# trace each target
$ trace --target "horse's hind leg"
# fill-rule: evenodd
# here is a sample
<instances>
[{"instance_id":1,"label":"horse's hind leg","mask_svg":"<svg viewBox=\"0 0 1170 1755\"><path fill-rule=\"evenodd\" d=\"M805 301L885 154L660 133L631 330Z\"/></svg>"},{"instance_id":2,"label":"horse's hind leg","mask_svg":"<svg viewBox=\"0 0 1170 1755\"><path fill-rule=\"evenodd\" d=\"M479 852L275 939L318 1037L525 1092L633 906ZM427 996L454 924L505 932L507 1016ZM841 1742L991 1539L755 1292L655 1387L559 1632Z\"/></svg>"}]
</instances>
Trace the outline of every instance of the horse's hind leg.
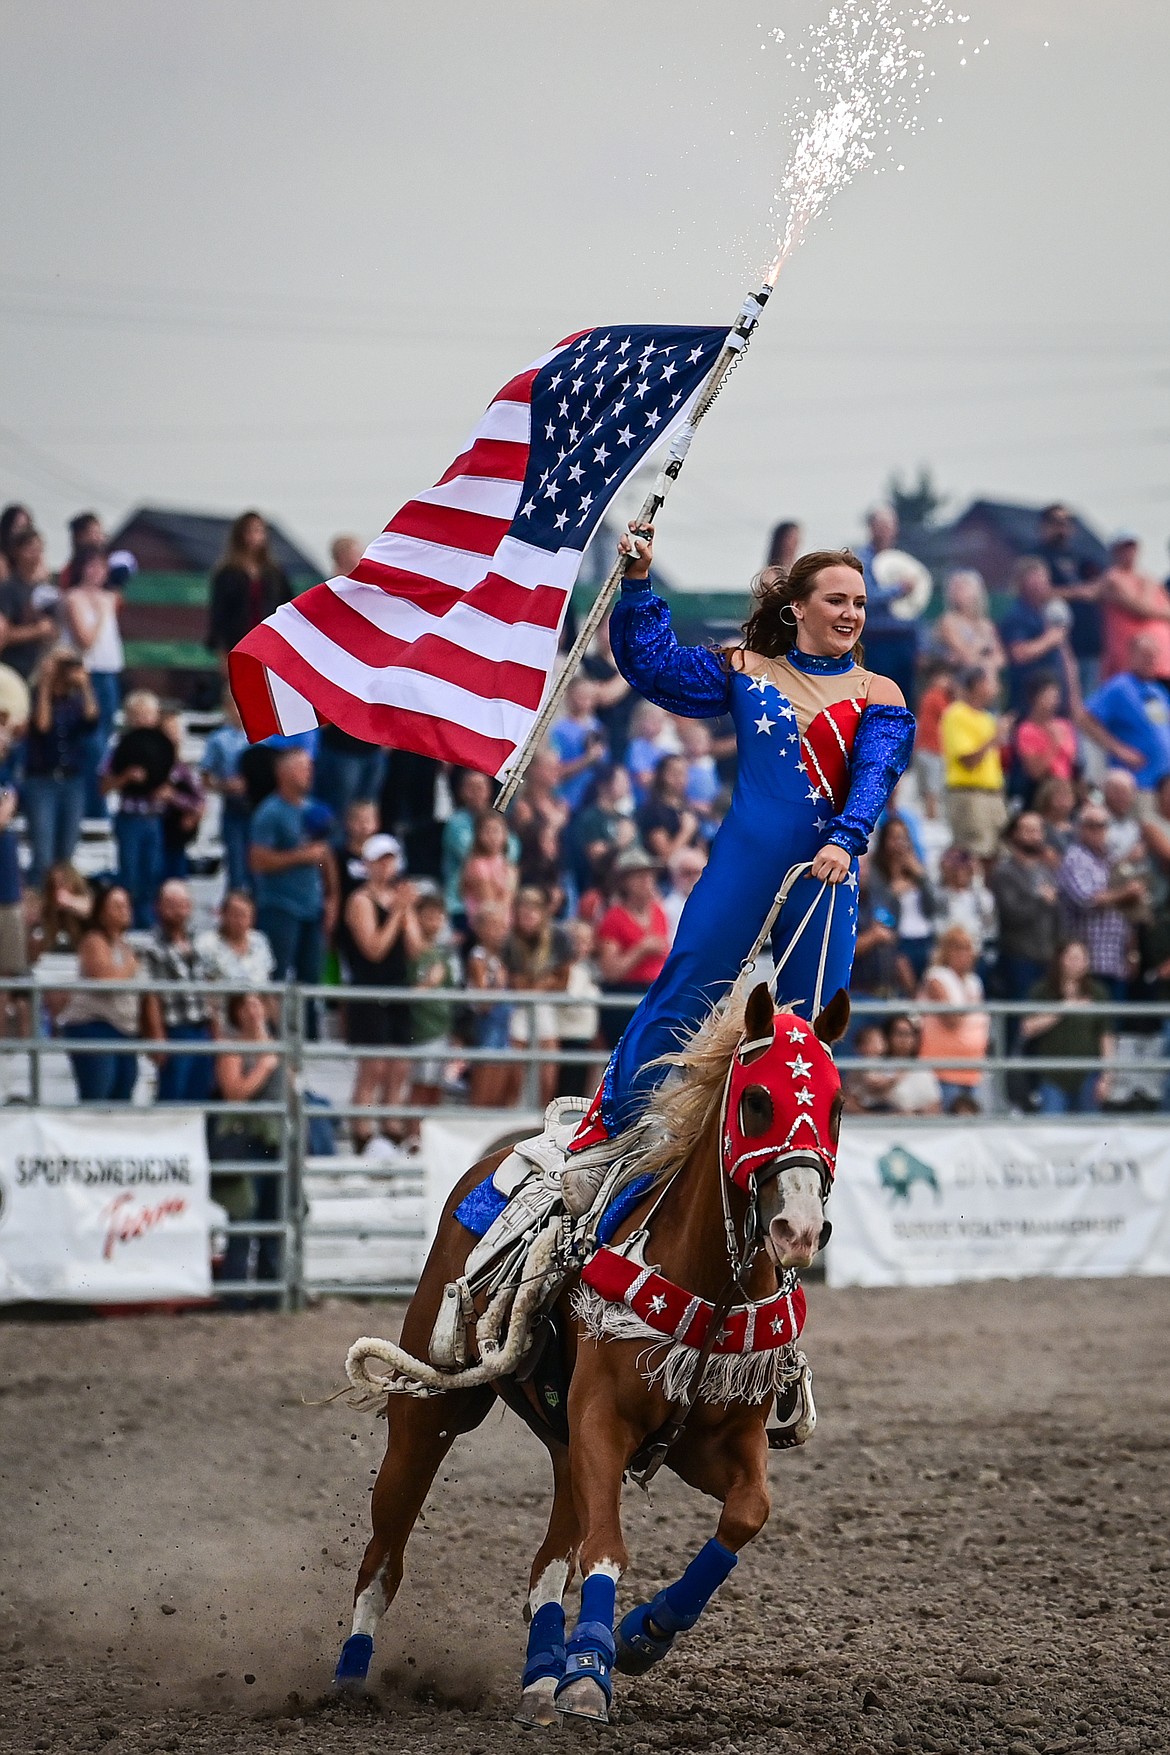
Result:
<instances>
[{"instance_id":1,"label":"horse's hind leg","mask_svg":"<svg viewBox=\"0 0 1170 1755\"><path fill-rule=\"evenodd\" d=\"M424 1398L393 1396L389 1397L387 1449L372 1493L371 1508L373 1531L362 1561L356 1586L351 1635L343 1645L334 1680L340 1686L359 1686L366 1678L372 1656L374 1630L401 1585L404 1549L437 1471L455 1438L481 1423L495 1397L490 1386Z\"/></svg>"},{"instance_id":2,"label":"horse's hind leg","mask_svg":"<svg viewBox=\"0 0 1170 1755\"><path fill-rule=\"evenodd\" d=\"M555 1722L554 1692L564 1673L566 1657L563 1595L573 1573L578 1542L578 1524L572 1492L567 1448L549 1443L548 1447L554 1475L554 1494L547 1532L532 1564L527 1605L530 1623L520 1705L515 1720L530 1727L545 1727Z\"/></svg>"}]
</instances>

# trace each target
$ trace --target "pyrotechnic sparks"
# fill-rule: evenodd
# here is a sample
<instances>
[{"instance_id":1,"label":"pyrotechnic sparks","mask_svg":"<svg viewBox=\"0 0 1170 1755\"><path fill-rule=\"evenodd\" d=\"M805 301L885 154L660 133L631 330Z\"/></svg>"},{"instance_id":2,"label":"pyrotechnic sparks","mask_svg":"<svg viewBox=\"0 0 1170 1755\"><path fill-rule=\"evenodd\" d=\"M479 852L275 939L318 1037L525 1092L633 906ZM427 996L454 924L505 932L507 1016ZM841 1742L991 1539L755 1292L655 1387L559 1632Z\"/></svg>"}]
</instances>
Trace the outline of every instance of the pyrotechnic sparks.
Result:
<instances>
[{"instance_id":1,"label":"pyrotechnic sparks","mask_svg":"<svg viewBox=\"0 0 1170 1755\"><path fill-rule=\"evenodd\" d=\"M835 195L891 148L894 135L918 130L918 106L929 90L930 72L921 38L934 27L964 25L970 21L943 0L837 0L825 20L810 27L803 45L786 49L787 59L799 74L811 78L812 93L793 107L787 119L795 142L775 198L774 212L778 220L777 253L764 278L773 286L782 265ZM783 30L769 33L778 44L786 42Z\"/></svg>"}]
</instances>

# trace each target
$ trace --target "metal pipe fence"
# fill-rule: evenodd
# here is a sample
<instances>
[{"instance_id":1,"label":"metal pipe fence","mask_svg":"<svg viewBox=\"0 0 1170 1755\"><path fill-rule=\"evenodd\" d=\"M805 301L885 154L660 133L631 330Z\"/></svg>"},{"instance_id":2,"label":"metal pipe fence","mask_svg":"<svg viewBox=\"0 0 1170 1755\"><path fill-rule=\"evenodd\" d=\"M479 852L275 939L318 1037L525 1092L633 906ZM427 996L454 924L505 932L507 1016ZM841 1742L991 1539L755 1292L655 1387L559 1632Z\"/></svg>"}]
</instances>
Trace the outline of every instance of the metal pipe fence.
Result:
<instances>
[{"instance_id":1,"label":"metal pipe fence","mask_svg":"<svg viewBox=\"0 0 1170 1755\"><path fill-rule=\"evenodd\" d=\"M389 1163L337 1150L341 1127L392 1125L415 1136L424 1120L455 1117L496 1127L501 1138L540 1115L541 1069L586 1068L591 1092L609 1052L598 1040L553 1048L540 1040L539 1021L583 1006L626 1015L639 1003L637 994L603 993L599 1000L555 991L337 987L288 984L251 987L267 1004L270 1034L261 1044L225 1029L226 1000L242 991L240 984L88 981L53 976L0 981L0 1008L22 1033L0 1037L0 1102L107 1114L127 1111L127 1103L82 1099L61 1064L67 1058L116 1053L154 1061L172 1055L203 1057L232 1052L273 1054L282 1068L283 1092L277 1101L228 1102L218 1097L198 1105L208 1119L213 1193L216 1179L251 1178L260 1188L255 1216L228 1221L224 1233L238 1260L246 1246L249 1268L243 1277L216 1279L215 1292L224 1299L277 1301L286 1308L299 1308L308 1292L389 1296L412 1291L413 1273L400 1269L353 1277L313 1267L308 1255L326 1253L330 1243L375 1244L416 1256L425 1240L424 1166L405 1152ZM1170 1108L1170 1003L983 1001L977 1007L858 996L854 999L850 1043L861 1025L906 1015L960 1018L976 1010L990 1017L991 1051L978 1062L985 1114L1012 1113L1029 1126L1052 1118L1031 1116L1009 1096L1045 1074L1125 1076L1145 1087L1145 1110ZM349 1002L411 1006L421 999L457 1008L466 1024L489 1007L508 1006L525 1019L525 1041L481 1048L452 1038L382 1047L347 1043L345 1009ZM105 997L129 991L166 1000L193 1001L207 1013L207 1038L127 1036L121 1040L64 1038L55 1031L60 999L81 994ZM437 1058L464 1071L483 1063L519 1071L519 1094L510 1108L477 1108L456 1090L445 1090L439 1105L411 1100L412 1070ZM1023 1053L1013 1041L1013 1021L1040 1014L1106 1019L1116 1052L1090 1059ZM836 1054L842 1074L929 1068L939 1076L972 1070L972 1059L958 1055L900 1059L857 1056L846 1042ZM400 1070L397 1100L356 1102L348 1076L369 1061L393 1062ZM160 1102L149 1073L138 1079L133 1108ZM333 1136L333 1152L311 1150L317 1121ZM256 1121L278 1123L262 1151ZM233 1140L247 1149L227 1157L216 1142ZM930 1125L962 1125L960 1118L932 1114ZM363 1209L360 1219L346 1216L346 1201ZM220 1128L220 1118L235 1118L243 1126ZM1061 1120L1091 1123L1093 1116L1069 1115Z\"/></svg>"}]
</instances>

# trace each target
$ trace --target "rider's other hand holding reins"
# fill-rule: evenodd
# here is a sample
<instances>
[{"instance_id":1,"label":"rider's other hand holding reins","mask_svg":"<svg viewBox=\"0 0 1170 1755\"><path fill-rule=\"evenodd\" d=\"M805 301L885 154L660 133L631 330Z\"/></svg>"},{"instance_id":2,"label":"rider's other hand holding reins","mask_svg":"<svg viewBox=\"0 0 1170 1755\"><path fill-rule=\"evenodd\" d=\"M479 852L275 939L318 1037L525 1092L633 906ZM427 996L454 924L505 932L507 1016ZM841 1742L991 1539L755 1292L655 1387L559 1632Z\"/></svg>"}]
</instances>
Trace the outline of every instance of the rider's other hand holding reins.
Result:
<instances>
[{"instance_id":1,"label":"rider's other hand holding reins","mask_svg":"<svg viewBox=\"0 0 1170 1755\"><path fill-rule=\"evenodd\" d=\"M640 527L631 522L629 526L629 534L623 533L619 540L619 552L632 557L626 569L624 577L633 580L645 579L649 576L653 555L653 526ZM647 533L634 535L635 530Z\"/></svg>"},{"instance_id":2,"label":"rider's other hand holding reins","mask_svg":"<svg viewBox=\"0 0 1170 1755\"><path fill-rule=\"evenodd\" d=\"M848 877L852 864L850 855L843 849L831 843L821 848L817 853L811 863L810 874L812 878L832 884L840 884Z\"/></svg>"}]
</instances>

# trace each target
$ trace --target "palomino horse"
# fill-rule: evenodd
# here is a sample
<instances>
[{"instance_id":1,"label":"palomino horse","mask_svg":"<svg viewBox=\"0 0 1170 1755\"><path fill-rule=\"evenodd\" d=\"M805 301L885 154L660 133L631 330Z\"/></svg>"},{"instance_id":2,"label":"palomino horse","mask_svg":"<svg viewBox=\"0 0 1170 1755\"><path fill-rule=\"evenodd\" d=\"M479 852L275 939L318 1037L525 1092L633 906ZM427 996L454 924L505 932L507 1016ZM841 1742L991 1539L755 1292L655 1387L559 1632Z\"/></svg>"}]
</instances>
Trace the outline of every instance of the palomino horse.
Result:
<instances>
[{"instance_id":1,"label":"palomino horse","mask_svg":"<svg viewBox=\"0 0 1170 1755\"><path fill-rule=\"evenodd\" d=\"M793 1348L803 1302L792 1271L809 1265L827 1234L823 1211L834 1168L841 1109L840 1079L828 1048L848 1026L848 998L840 992L811 1023L775 1008L768 987L759 985L743 1008L712 1015L675 1059L683 1077L652 1098L659 1127L642 1167L657 1172L653 1185L595 1258L605 1258L625 1293L587 1293L575 1275L557 1297L558 1332L569 1377L566 1445L549 1428L531 1382L498 1386L512 1405L519 1390L551 1456L554 1493L548 1529L531 1567L528 1602L531 1618L520 1717L529 1724L549 1724L557 1712L606 1721L614 1667L638 1673L666 1654L676 1634L689 1628L769 1515L767 1418L778 1387L794 1379ZM369 1667L374 1629L402 1583L404 1549L437 1470L456 1436L477 1427L493 1403L494 1384L428 1397L389 1395L387 1449L372 1495L373 1531L357 1579L353 1624L336 1673L339 1683L361 1682ZM675 1584L627 1615L614 1636L615 1587L629 1560L619 1516L623 1477L636 1456L666 1428L671 1436L666 1462L686 1483L723 1504L716 1533ZM453 1216L461 1199L502 1161L499 1153L470 1169L450 1198L402 1331L402 1346L424 1360L445 1285L459 1276L475 1239ZM703 1370L703 1391L680 1421L679 1372L647 1370L654 1352L672 1354L683 1375ZM562 1598L576 1566L583 1578L579 1619L567 1642ZM735 1329L740 1338L739 1356L713 1350ZM669 1307L670 1326L649 1329L641 1320ZM734 1400L739 1363L753 1388ZM729 1309L732 1290L746 1302Z\"/></svg>"}]
</instances>

